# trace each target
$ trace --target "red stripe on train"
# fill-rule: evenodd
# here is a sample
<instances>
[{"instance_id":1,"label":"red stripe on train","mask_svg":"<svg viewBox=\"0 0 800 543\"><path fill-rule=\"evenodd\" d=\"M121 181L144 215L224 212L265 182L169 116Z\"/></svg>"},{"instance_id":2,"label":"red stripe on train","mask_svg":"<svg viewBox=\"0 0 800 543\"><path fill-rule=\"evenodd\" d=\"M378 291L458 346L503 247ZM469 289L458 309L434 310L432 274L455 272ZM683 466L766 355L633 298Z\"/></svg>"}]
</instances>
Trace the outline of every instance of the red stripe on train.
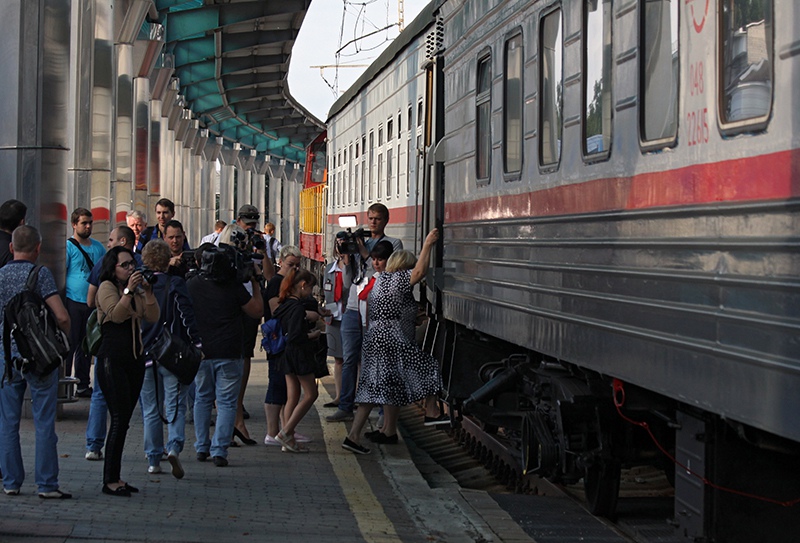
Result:
<instances>
[{"instance_id":1,"label":"red stripe on train","mask_svg":"<svg viewBox=\"0 0 800 543\"><path fill-rule=\"evenodd\" d=\"M608 178L521 194L503 195L446 205L446 222L455 222L531 216L546 216L679 205L695 205L719 202L735 202L782 199L800 196L800 149L766 155L687 167L668 171L643 174L630 177Z\"/></svg>"},{"instance_id":2,"label":"red stripe on train","mask_svg":"<svg viewBox=\"0 0 800 543\"><path fill-rule=\"evenodd\" d=\"M548 216L679 205L696 205L720 202L774 200L800 196L800 149L749 158L731 160L633 176L602 179L525 193L496 195L466 202L448 203L445 207L445 222L455 222L536 216ZM393 209L389 200L390 224L417 223L422 211L414 206ZM337 225L339 216L356 215L358 224L366 224L366 211L328 215L328 224Z\"/></svg>"}]
</instances>

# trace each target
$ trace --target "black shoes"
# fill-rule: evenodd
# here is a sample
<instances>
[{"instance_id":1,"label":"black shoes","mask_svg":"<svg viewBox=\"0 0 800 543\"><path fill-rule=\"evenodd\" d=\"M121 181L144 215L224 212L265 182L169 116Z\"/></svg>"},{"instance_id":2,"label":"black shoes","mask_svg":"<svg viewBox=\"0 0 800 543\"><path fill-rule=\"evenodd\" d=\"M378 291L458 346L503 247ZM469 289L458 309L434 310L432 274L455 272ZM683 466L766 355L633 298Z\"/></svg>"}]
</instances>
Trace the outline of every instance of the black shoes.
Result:
<instances>
[{"instance_id":1,"label":"black shoes","mask_svg":"<svg viewBox=\"0 0 800 543\"><path fill-rule=\"evenodd\" d=\"M113 490L111 488L104 484L102 488L102 493L113 496L124 497L130 497L132 491L126 486L120 486Z\"/></svg>"},{"instance_id":2,"label":"black shoes","mask_svg":"<svg viewBox=\"0 0 800 543\"><path fill-rule=\"evenodd\" d=\"M385 433L378 432L377 434L368 436L371 441L378 444L398 444L398 435L394 434L388 437Z\"/></svg>"},{"instance_id":3,"label":"black shoes","mask_svg":"<svg viewBox=\"0 0 800 543\"><path fill-rule=\"evenodd\" d=\"M236 428L234 428L233 433L234 437L236 437L240 439L244 444L249 446L254 445L256 445L257 442L255 440L245 437L243 433L239 430Z\"/></svg>"},{"instance_id":4,"label":"black shoes","mask_svg":"<svg viewBox=\"0 0 800 543\"><path fill-rule=\"evenodd\" d=\"M228 462L226 458L219 456L214 456L213 459L214 465L217 467L223 467L228 466Z\"/></svg>"},{"instance_id":5,"label":"black shoes","mask_svg":"<svg viewBox=\"0 0 800 543\"><path fill-rule=\"evenodd\" d=\"M342 448L357 454L365 455L370 454L370 449L364 447L354 442L348 438L346 438L342 444Z\"/></svg>"},{"instance_id":6,"label":"black shoes","mask_svg":"<svg viewBox=\"0 0 800 543\"><path fill-rule=\"evenodd\" d=\"M196 457L197 461L203 462L207 460L210 456L211 455L207 452L197 452Z\"/></svg>"},{"instance_id":7,"label":"black shoes","mask_svg":"<svg viewBox=\"0 0 800 543\"><path fill-rule=\"evenodd\" d=\"M76 397L81 398L91 398L93 391L92 387L88 387L86 388L77 390L75 394Z\"/></svg>"}]
</instances>

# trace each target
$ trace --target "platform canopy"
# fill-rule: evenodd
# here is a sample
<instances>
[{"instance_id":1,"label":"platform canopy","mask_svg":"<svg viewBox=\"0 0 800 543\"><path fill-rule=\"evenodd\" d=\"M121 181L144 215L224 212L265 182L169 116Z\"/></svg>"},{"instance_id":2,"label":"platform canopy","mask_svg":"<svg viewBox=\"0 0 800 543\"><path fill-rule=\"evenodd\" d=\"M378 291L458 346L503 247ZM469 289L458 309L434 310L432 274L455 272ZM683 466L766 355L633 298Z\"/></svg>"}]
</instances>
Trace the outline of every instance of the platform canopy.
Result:
<instances>
[{"instance_id":1,"label":"platform canopy","mask_svg":"<svg viewBox=\"0 0 800 543\"><path fill-rule=\"evenodd\" d=\"M304 108L290 95L288 84L288 73L291 51L311 0L154 0L159 22L164 27L166 42L164 49L165 57L174 63L174 75L179 81L179 92L202 128L208 128L211 135L222 136L227 146L239 142L243 149L254 149L258 152L296 162L303 162L306 147L323 128L323 123Z\"/></svg>"}]
</instances>

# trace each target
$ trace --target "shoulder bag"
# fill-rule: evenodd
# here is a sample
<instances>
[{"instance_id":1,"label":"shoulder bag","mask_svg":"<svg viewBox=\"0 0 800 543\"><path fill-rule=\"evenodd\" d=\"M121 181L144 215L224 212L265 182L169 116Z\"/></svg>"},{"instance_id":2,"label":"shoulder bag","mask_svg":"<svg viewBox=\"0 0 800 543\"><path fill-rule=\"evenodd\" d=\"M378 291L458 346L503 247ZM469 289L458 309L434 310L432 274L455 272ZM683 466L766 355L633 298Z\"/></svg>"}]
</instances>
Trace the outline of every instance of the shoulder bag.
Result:
<instances>
[{"instance_id":1,"label":"shoulder bag","mask_svg":"<svg viewBox=\"0 0 800 543\"><path fill-rule=\"evenodd\" d=\"M193 383L203 357L202 351L189 341L185 340L180 334L173 334L170 330L172 310L174 306L174 299L170 294L171 276L167 276L166 295L164 302L165 312L165 317L161 331L147 352L153 361L161 365L174 374L182 384L187 385Z\"/></svg>"}]
</instances>

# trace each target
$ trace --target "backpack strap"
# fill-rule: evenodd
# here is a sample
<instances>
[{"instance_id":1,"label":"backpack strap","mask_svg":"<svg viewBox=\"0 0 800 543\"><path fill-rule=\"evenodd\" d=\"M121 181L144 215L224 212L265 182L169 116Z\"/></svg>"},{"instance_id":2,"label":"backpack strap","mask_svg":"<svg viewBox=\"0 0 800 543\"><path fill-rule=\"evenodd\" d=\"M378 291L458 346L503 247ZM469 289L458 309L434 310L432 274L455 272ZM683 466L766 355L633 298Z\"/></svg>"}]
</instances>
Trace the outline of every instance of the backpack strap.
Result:
<instances>
[{"instance_id":1,"label":"backpack strap","mask_svg":"<svg viewBox=\"0 0 800 543\"><path fill-rule=\"evenodd\" d=\"M28 277L26 281L26 289L30 291L35 291L38 280L39 271L41 270L42 266L40 265L34 265L34 266L29 273Z\"/></svg>"},{"instance_id":2,"label":"backpack strap","mask_svg":"<svg viewBox=\"0 0 800 543\"><path fill-rule=\"evenodd\" d=\"M94 264L87 252L82 248L80 243L76 240L71 237L66 240L72 243L82 254L85 259L90 271L94 268Z\"/></svg>"}]
</instances>

